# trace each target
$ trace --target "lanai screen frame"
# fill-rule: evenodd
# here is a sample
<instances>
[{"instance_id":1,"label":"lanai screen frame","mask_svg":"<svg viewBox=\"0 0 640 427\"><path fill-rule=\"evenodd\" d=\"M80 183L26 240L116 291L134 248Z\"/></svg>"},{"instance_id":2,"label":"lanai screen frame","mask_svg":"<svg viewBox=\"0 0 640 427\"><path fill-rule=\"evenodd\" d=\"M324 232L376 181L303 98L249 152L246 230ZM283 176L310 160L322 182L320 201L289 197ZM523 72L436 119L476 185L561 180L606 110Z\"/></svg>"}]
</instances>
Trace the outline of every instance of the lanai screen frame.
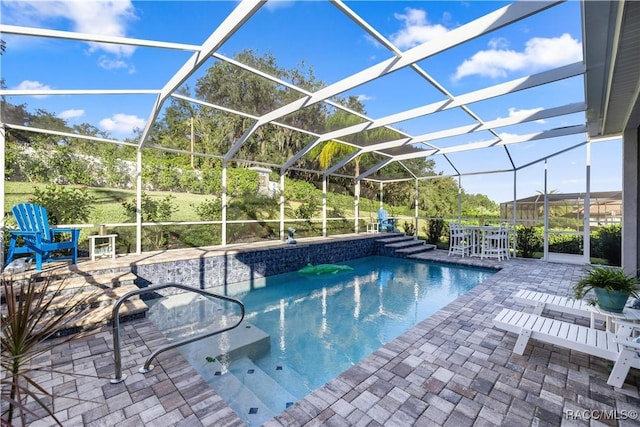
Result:
<instances>
[{"instance_id":1,"label":"lanai screen frame","mask_svg":"<svg viewBox=\"0 0 640 427\"><path fill-rule=\"evenodd\" d=\"M284 238L284 177L287 170L295 169L295 163L316 145L329 140L335 140L355 147L357 151L352 155L342 159L325 171L313 171L323 176L323 182L346 164L362 153L373 152L385 158L382 162L354 177L355 197L355 222L354 231L358 231L359 184L364 180L376 182L382 187L388 182L416 180L431 179L436 177L418 176L407 168L408 178L390 180L371 177L388 164L414 158L426 158L441 155L456 173L437 177L457 177L460 184L461 177L481 173L513 172L514 176L514 202L517 171L532 164L516 165L509 152L509 145L564 136L585 134L585 141L548 157L588 144L586 122L530 134L502 138L495 130L499 128L586 111L586 103L582 101L547 108L528 115L484 121L473 112L469 104L574 77L584 75L586 68L583 60L464 94L455 96L417 64L420 61L498 29L515 23L562 3L562 1L534 2L525 1L510 4L450 31L445 35L402 52L364 19L339 0L330 3L390 52L391 57L373 66L366 68L315 92L309 92L219 54L216 50L248 21L267 2L259 0L243 0L210 35L201 45L194 45L16 26L0 25L0 33L18 35L188 51L194 53L160 89L111 90L88 89L80 90L59 90L43 89L33 90L1 89L0 96L32 96L142 94L156 96L156 100L137 145L118 140L58 132L47 129L38 129L3 122L0 117L0 142L4 144L5 128L52 134L101 142L135 146L137 150L137 183L136 252L141 253L142 148L166 149L149 145L147 137L165 102L173 98L218 108L223 108L174 93L191 75L211 57L228 62L304 94L300 99L256 118L256 123L235 142L229 151L219 157L223 164L223 180L226 180L226 167L229 162L248 162L255 165L274 166L235 157L242 146L259 126L269 123L279 126L293 127L278 122L279 118L312 104L323 102L363 118L364 123L322 134L313 134L302 129L292 128L299 132L312 134L314 141L280 166L280 237ZM384 76L402 68L410 68L439 91L444 98L440 101L379 118L373 119L332 102L330 98L360 85ZM391 126L396 123L458 107L475 120L476 124L412 136ZM482 172L462 173L450 159L449 154L499 146L503 147L509 159L510 167L504 170L489 170ZM406 136L395 141L363 146L341 140L344 136L379 127L386 127ZM438 141L454 136L474 134L486 130L496 137L492 140L440 148ZM222 193L223 221L223 246L226 245L226 194ZM4 180L2 186L2 206L4 219ZM323 206L323 224L326 224L326 206ZM230 113L241 115L245 114L225 108ZM2 150L2 166L4 174L4 150Z\"/></svg>"}]
</instances>

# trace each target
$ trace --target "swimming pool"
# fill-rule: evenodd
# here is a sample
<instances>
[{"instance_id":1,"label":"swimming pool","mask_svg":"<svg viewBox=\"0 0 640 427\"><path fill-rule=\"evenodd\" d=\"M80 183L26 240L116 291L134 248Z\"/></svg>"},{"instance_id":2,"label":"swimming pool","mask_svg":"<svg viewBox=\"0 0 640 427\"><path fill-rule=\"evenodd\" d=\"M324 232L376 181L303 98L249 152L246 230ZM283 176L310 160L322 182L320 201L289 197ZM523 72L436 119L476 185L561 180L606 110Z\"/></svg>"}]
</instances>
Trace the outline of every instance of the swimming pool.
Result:
<instances>
[{"instance_id":1,"label":"swimming pool","mask_svg":"<svg viewBox=\"0 0 640 427\"><path fill-rule=\"evenodd\" d=\"M259 425L339 374L485 280L495 272L489 270L454 266L387 257L367 257L346 262L354 270L325 275L302 275L296 272L226 286L226 294L242 300L246 308L245 324L232 333L199 341L180 348L181 353L243 419L250 425ZM221 315L226 309L195 294L183 294L152 302L149 316L169 338L198 332L211 327L218 327L233 321ZM224 353L225 349L231 349L231 355Z\"/></svg>"}]
</instances>

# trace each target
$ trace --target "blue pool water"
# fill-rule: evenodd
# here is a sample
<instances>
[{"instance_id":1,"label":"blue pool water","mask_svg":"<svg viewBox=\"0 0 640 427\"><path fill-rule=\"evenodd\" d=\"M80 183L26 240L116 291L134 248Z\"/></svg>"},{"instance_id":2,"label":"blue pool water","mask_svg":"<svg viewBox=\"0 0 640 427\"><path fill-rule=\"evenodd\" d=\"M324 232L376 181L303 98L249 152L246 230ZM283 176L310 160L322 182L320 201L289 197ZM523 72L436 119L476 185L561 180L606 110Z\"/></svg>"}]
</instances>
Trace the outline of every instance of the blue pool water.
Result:
<instances>
[{"instance_id":1,"label":"blue pool water","mask_svg":"<svg viewBox=\"0 0 640 427\"><path fill-rule=\"evenodd\" d=\"M384 257L367 257L342 263L354 267L352 271L309 276L295 272L227 286L226 294L242 301L247 309L244 324L233 332L187 345L180 349L183 355L249 425L259 425L350 367L488 278L494 271ZM230 310L193 294L182 294L151 306L150 316L170 338L203 331L210 327L222 327L232 322L221 315ZM219 354L232 348L232 355Z\"/></svg>"}]
</instances>

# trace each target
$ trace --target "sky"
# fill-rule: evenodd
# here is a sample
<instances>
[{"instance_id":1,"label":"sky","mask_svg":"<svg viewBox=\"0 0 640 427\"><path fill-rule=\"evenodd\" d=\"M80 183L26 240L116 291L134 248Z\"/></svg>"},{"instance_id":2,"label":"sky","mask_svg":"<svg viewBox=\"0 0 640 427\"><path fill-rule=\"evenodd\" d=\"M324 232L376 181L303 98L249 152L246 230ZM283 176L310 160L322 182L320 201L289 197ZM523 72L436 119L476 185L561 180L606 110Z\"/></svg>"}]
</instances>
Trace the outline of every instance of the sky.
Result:
<instances>
[{"instance_id":1,"label":"sky","mask_svg":"<svg viewBox=\"0 0 640 427\"><path fill-rule=\"evenodd\" d=\"M327 1L269 1L218 49L218 53L228 57L248 48L260 55L270 52L281 67L291 69L302 63L312 68L315 77L329 85L391 57L391 53ZM7 44L1 71L8 89L160 89L190 56L191 52L2 34ZM582 39L579 1L569 1L419 62L420 67L454 96L582 60ZM1 24L100 34L200 45L239 3L234 1L95 1L1 0ZM353 1L344 3L402 51L445 36L449 31L508 4L504 2L474 1ZM119 139L131 137L134 129L145 127L155 100L155 95L68 95L60 96L11 96L9 102L26 105L31 112L41 107L72 124L89 123ZM444 95L408 67L340 94L359 96L368 116L375 119L442 100ZM448 159L436 155L436 171L446 175L510 169L510 158L518 167L586 141L586 134L511 145L508 153L501 147L450 154ZM584 82L581 76L469 105L471 111L485 121L525 114L546 108L584 101ZM547 189L562 192L585 192L587 150L585 145L549 160ZM591 144L591 191L605 191L621 189L621 144L617 141ZM495 174L462 176L461 183L466 192L486 194L496 202L513 200L513 172ZM475 123L462 109L454 109L392 125L396 128L415 135ZM584 112L496 130L503 137L584 123ZM527 197L544 190L544 163L539 163L518 171L516 198ZM433 142L440 147L490 140L495 137L486 131ZM186 82L193 88L195 83L216 60L212 59Z\"/></svg>"}]
</instances>

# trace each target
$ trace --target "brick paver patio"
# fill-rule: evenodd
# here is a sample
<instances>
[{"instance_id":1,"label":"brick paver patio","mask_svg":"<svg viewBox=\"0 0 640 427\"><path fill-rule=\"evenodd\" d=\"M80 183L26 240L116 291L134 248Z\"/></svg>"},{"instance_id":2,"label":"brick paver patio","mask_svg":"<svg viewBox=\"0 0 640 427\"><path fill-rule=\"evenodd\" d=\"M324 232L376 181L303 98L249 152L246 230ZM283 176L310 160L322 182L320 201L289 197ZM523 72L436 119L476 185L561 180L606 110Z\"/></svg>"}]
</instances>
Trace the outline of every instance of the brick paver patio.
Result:
<instances>
[{"instance_id":1,"label":"brick paver patio","mask_svg":"<svg viewBox=\"0 0 640 427\"><path fill-rule=\"evenodd\" d=\"M570 287L582 274L584 266L548 263L536 260L513 259L500 262L447 256L446 251L431 251L420 256L425 259L459 262L468 265L502 267L499 272L486 281L266 423L267 426L451 426L640 425L635 412L640 410L640 371L632 369L622 389L607 386L607 361L532 340L523 357L511 353L517 336L492 328L492 318L504 307L521 308L511 297L512 293L522 288L567 295ZM53 353L44 355L42 360L51 360L57 370L74 374L42 374L40 381L57 395L53 408L64 426L244 426L240 419L175 350L160 355L152 371L144 375L136 372L150 352L166 341L161 333L146 319L125 323L122 329L124 382L114 385L109 382L114 374L111 328L104 328L57 347ZM55 425L49 417L30 423L33 427ZM609 414L619 419L587 419ZM567 320L587 323L587 319L573 319L565 315Z\"/></svg>"}]
</instances>

